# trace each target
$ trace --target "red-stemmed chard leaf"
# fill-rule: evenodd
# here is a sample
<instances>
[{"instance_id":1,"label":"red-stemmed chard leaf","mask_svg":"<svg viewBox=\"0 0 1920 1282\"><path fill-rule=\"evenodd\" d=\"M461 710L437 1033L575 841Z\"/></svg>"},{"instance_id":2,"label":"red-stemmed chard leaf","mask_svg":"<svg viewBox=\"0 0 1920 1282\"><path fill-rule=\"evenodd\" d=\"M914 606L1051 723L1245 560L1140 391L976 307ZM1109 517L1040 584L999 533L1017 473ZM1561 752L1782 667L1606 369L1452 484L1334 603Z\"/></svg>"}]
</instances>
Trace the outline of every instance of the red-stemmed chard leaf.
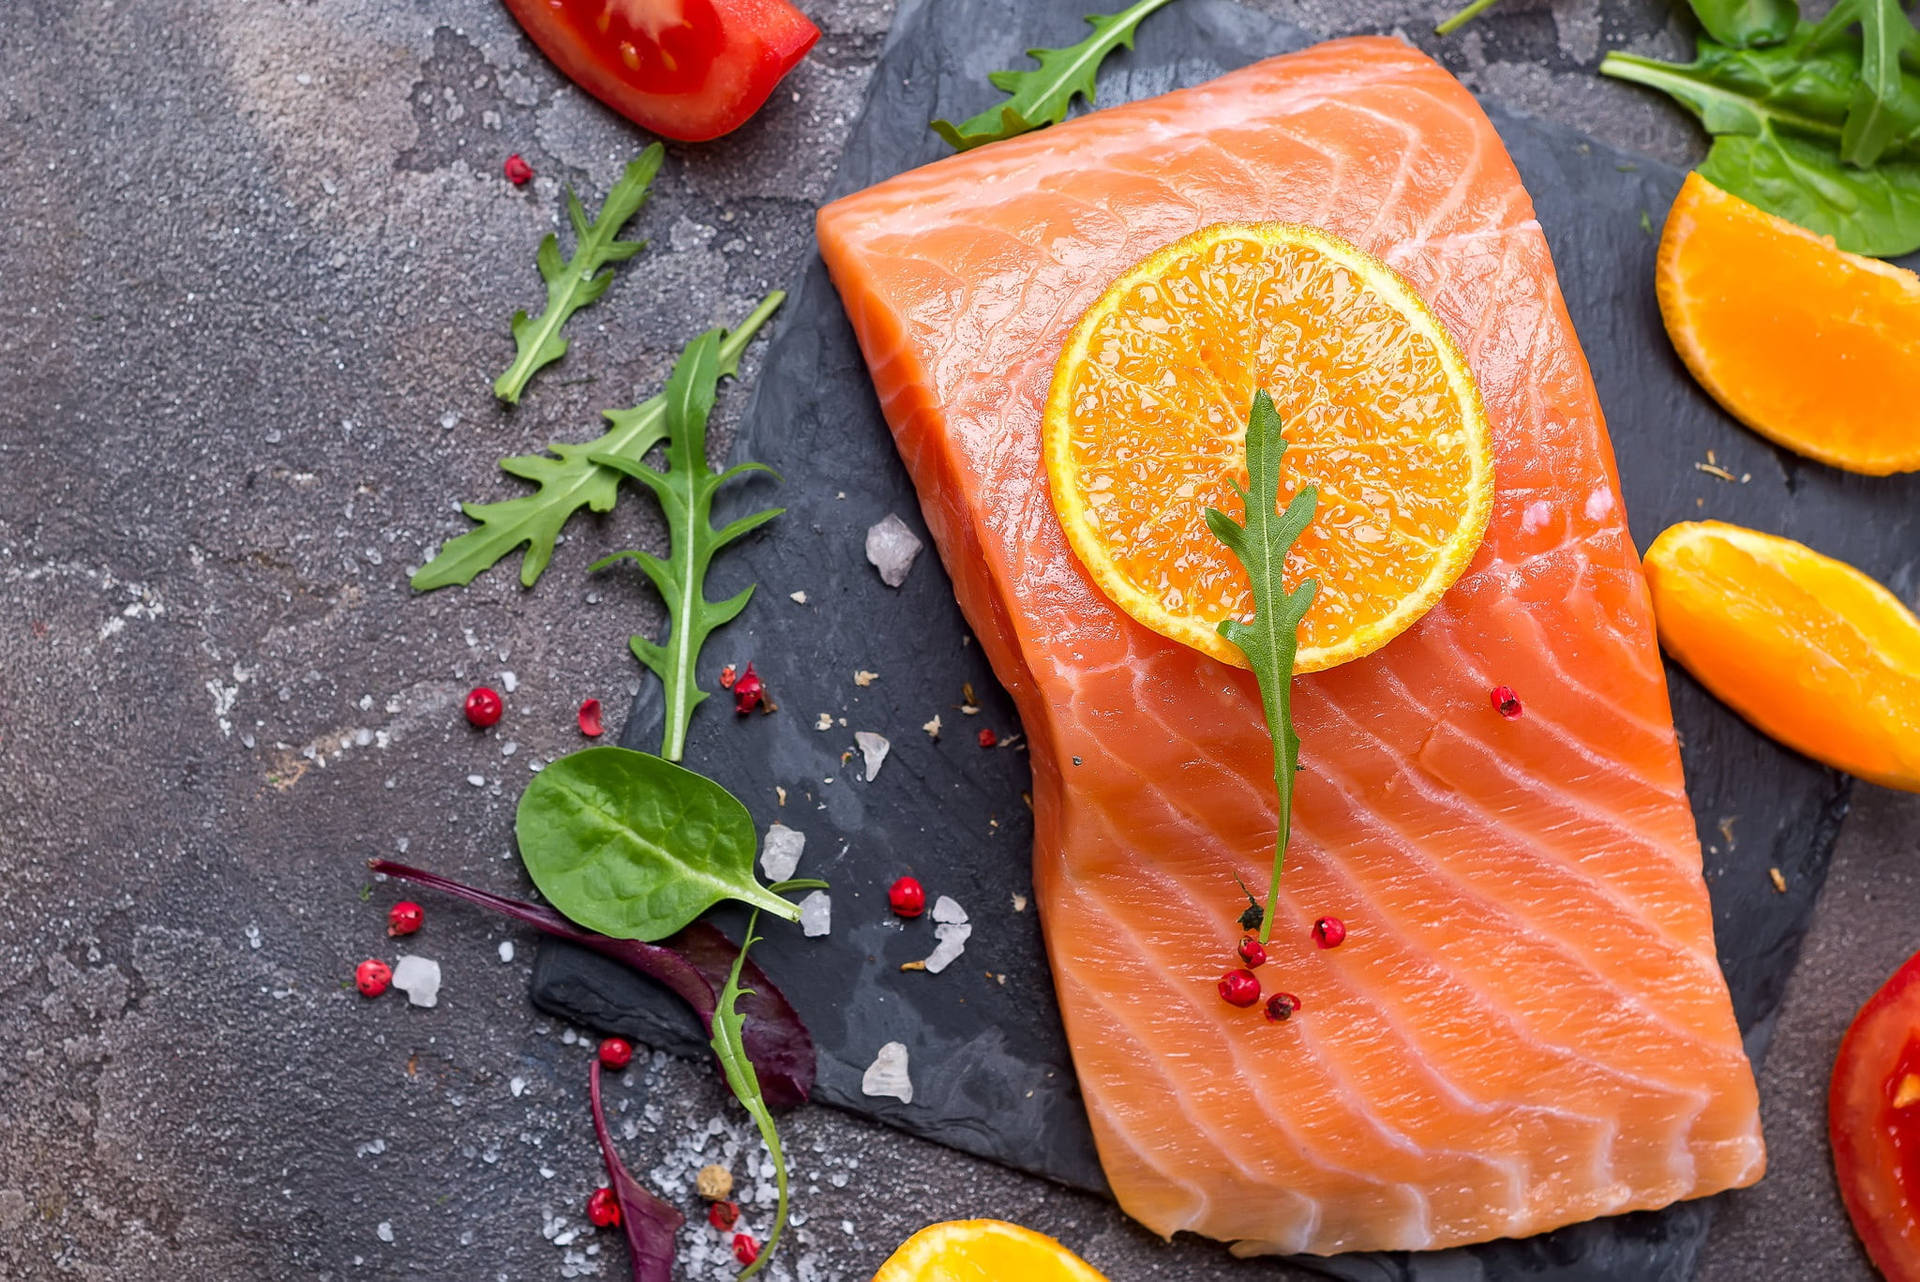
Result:
<instances>
[{"instance_id":1,"label":"red-stemmed chard leaf","mask_svg":"<svg viewBox=\"0 0 1920 1282\"><path fill-rule=\"evenodd\" d=\"M710 1037L718 992L724 987L738 949L720 930L700 921L655 944L614 938L578 927L555 910L483 891L428 871L382 859L368 861L371 871L439 890L615 960L675 992L693 1009ZM744 1043L769 1105L782 1110L806 1102L815 1079L815 1051L810 1035L794 1008L763 971L750 961L741 982L751 988L742 995L739 1008L744 1020Z\"/></svg>"},{"instance_id":2,"label":"red-stemmed chard leaf","mask_svg":"<svg viewBox=\"0 0 1920 1282\"><path fill-rule=\"evenodd\" d=\"M597 1059L590 1064L590 1100L593 1122L610 1183L621 1209L621 1224L627 1239L634 1282L671 1282L677 1230L686 1222L683 1214L639 1183L625 1167L615 1150L605 1116L601 1095L601 1067Z\"/></svg>"}]
</instances>

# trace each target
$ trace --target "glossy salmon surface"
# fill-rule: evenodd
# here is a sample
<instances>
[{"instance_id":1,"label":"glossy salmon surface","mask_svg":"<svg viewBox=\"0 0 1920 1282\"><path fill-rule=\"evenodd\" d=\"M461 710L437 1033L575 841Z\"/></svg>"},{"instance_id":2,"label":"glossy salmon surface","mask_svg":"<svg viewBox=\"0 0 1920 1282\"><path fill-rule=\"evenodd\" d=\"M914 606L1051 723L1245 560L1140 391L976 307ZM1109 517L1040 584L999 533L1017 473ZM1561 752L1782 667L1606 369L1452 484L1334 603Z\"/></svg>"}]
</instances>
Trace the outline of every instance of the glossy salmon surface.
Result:
<instances>
[{"instance_id":1,"label":"glossy salmon surface","mask_svg":"<svg viewBox=\"0 0 1920 1282\"><path fill-rule=\"evenodd\" d=\"M1398 41L1358 38L1272 59L1199 86L942 160L827 206L818 238L963 609L1022 714L1034 771L1035 884L1063 1018L1106 1172L1124 1209L1160 1234L1194 1230L1253 1253L1435 1248L1538 1231L1752 1183L1765 1166L1755 1090L1721 972L1644 580L1624 518L1607 430L1528 197L1496 133L1469 94L1443 69ZM1215 221L1305 222L1350 240L1399 270L1463 345L1493 424L1498 489L1488 535L1472 566L1429 615L1377 654L1296 682L1295 718L1304 745L1293 832L1263 986L1299 995L1304 1008L1284 1024L1222 1002L1215 983L1234 961L1245 884L1265 888L1276 824L1271 748L1252 677L1136 625L1091 585L1058 526L1040 457L1040 413L1064 335L1110 282L1158 247ZM1345 944L1320 950L1309 930L1325 914L1345 920ZM1524 714L1503 718L1489 697L1501 685L1518 692Z\"/></svg>"}]
</instances>

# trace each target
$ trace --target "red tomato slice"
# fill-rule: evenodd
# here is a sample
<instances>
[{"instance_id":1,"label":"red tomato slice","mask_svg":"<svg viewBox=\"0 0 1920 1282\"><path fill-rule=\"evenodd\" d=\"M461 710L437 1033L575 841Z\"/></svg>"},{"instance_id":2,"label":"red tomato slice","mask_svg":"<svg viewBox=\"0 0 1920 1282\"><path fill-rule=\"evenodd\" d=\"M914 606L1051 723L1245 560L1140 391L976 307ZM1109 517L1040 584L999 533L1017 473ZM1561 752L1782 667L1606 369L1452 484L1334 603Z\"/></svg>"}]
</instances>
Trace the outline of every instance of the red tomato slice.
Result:
<instances>
[{"instance_id":1,"label":"red tomato slice","mask_svg":"<svg viewBox=\"0 0 1920 1282\"><path fill-rule=\"evenodd\" d=\"M786 0L504 0L524 29L567 76L612 108L652 132L681 141L703 141L723 135L745 122L818 39L819 30Z\"/></svg>"},{"instance_id":2,"label":"red tomato slice","mask_svg":"<svg viewBox=\"0 0 1920 1282\"><path fill-rule=\"evenodd\" d=\"M1841 1043L1829 1097L1829 1131L1841 1192L1855 1228L1873 1262L1889 1282L1920 1282L1920 954L1913 956L1861 1010Z\"/></svg>"}]
</instances>

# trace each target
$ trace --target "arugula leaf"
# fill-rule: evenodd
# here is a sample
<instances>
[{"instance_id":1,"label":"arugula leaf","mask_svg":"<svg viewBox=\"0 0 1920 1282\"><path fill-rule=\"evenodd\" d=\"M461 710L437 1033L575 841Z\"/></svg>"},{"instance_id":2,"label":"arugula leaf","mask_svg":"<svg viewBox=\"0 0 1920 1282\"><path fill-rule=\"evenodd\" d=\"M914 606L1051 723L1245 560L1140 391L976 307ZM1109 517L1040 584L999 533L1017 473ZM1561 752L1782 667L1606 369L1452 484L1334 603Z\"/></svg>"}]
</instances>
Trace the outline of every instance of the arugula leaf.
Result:
<instances>
[{"instance_id":1,"label":"arugula leaf","mask_svg":"<svg viewBox=\"0 0 1920 1282\"><path fill-rule=\"evenodd\" d=\"M777 1198L775 1222L757 1259L737 1276L743 1280L759 1272L773 1255L788 1218L789 1186L788 1173L778 1132L759 1083L752 1059L746 1054L742 1020L735 1007L743 992L739 981L749 948L757 941L758 910L753 911L729 976L719 996L712 1024L711 1047L737 1100L754 1120L775 1167ZM779 883L774 890L798 888L797 883Z\"/></svg>"},{"instance_id":2,"label":"arugula leaf","mask_svg":"<svg viewBox=\"0 0 1920 1282\"><path fill-rule=\"evenodd\" d=\"M1078 44L1062 49L1031 48L1025 52L1040 65L1027 71L1001 70L988 74L991 85L1011 95L1008 100L956 125L943 119L932 122L932 128L959 152L1064 121L1075 96L1082 96L1090 106L1094 102L1096 73L1106 57L1119 47L1131 48L1138 24L1150 14L1173 0L1138 0L1124 11L1111 15L1087 15L1094 32Z\"/></svg>"},{"instance_id":3,"label":"arugula leaf","mask_svg":"<svg viewBox=\"0 0 1920 1282\"><path fill-rule=\"evenodd\" d=\"M627 1169L615 1149L602 1104L600 1061L596 1058L590 1062L590 1108L597 1139L610 1182L621 1209L621 1225L629 1247L632 1282L671 1282L677 1231L685 1224L684 1214L640 1184Z\"/></svg>"},{"instance_id":4,"label":"arugula leaf","mask_svg":"<svg viewBox=\"0 0 1920 1282\"><path fill-rule=\"evenodd\" d=\"M618 561L631 560L638 564L666 602L670 628L665 645L637 635L629 639L633 654L662 680L666 695L661 756L673 762L681 759L692 711L709 696L697 683L698 656L708 634L738 616L753 595L753 584L725 601L711 602L704 596L704 579L716 552L783 513L784 509L762 509L715 528L710 519L714 497L726 482L753 471L774 473L762 463L746 462L715 474L706 459L706 423L713 404L719 369L719 330L711 330L690 343L672 372L665 392L669 468L664 473L636 460L613 455L589 454L592 462L618 471L648 486L659 503L669 529L669 556L664 559L644 551L626 551L603 559L591 567L596 572Z\"/></svg>"},{"instance_id":5,"label":"arugula leaf","mask_svg":"<svg viewBox=\"0 0 1920 1282\"><path fill-rule=\"evenodd\" d=\"M1817 26L1809 29L1808 46L1815 51L1828 49L1857 23L1860 28L1857 71L1840 145L1841 157L1853 166L1872 167L1901 136L1910 136L1916 123L1913 103L1902 70L1902 60L1920 58L1920 38L1899 0L1841 0Z\"/></svg>"},{"instance_id":6,"label":"arugula leaf","mask_svg":"<svg viewBox=\"0 0 1920 1282\"><path fill-rule=\"evenodd\" d=\"M743 804L718 783L652 755L606 745L578 751L548 764L525 789L516 811L515 830L522 860L538 890L554 908L582 927L618 938L655 942L675 933L717 902L732 898L796 922L800 910L759 884L752 869L758 842L752 820Z\"/></svg>"},{"instance_id":7,"label":"arugula leaf","mask_svg":"<svg viewBox=\"0 0 1920 1282\"><path fill-rule=\"evenodd\" d=\"M548 288L547 305L539 317L530 319L524 309L515 312L510 323L517 347L516 359L492 386L497 398L516 404L534 372L564 355L570 346L560 331L574 312L598 300L610 285L614 274L608 265L627 260L644 248L646 243L614 239L622 227L643 205L651 182L663 162L664 147L656 141L629 165L609 193L597 218L590 223L576 194L569 188L565 198L576 241L572 259L562 263L556 234L549 233L540 243L535 261Z\"/></svg>"},{"instance_id":8,"label":"arugula leaf","mask_svg":"<svg viewBox=\"0 0 1920 1282\"><path fill-rule=\"evenodd\" d=\"M1274 768L1278 797L1276 852L1259 940L1268 942L1276 913L1271 910L1283 870L1300 742L1291 721L1290 697L1299 626L1317 591L1318 583L1309 577L1289 592L1281 575L1288 552L1314 516L1318 488L1304 485L1277 516L1281 461L1287 446L1280 419L1269 396L1263 389L1253 399L1246 436L1249 489L1233 485L1247 512L1244 526L1217 509L1208 508L1204 516L1211 532L1235 555L1250 576L1255 610L1251 624L1228 618L1218 625L1219 633L1243 652L1255 673L1274 750Z\"/></svg>"},{"instance_id":9,"label":"arugula leaf","mask_svg":"<svg viewBox=\"0 0 1920 1282\"><path fill-rule=\"evenodd\" d=\"M537 483L537 492L501 502L463 504L463 512L480 526L448 541L436 556L412 576L411 586L421 592L468 582L524 544L520 575L523 586L532 587L551 560L557 535L572 515L583 507L602 514L614 508L621 474L590 460L596 453L638 460L667 436L665 395L661 393L630 409L603 412L613 427L590 442L550 444L551 455L516 456L500 461L502 471ZM740 358L759 329L786 298L783 291L769 294L741 324L726 334L719 347L719 376L737 377Z\"/></svg>"}]
</instances>

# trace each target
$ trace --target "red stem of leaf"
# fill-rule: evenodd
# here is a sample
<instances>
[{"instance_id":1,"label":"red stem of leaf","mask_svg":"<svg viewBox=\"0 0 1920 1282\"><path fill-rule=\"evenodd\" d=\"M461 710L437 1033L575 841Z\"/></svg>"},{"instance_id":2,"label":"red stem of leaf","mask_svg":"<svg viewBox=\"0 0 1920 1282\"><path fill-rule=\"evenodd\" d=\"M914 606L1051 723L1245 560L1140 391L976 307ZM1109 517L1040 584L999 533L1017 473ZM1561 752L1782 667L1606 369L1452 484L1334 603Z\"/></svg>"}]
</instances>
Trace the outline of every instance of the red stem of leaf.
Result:
<instances>
[{"instance_id":1,"label":"red stem of leaf","mask_svg":"<svg viewBox=\"0 0 1920 1282\"><path fill-rule=\"evenodd\" d=\"M621 1223L629 1245L633 1282L672 1282L672 1269L675 1253L675 1235L686 1219L682 1213L639 1183L625 1167L615 1150L605 1116L601 1095L601 1067L596 1059L590 1066L590 1103L595 1131L612 1188L621 1206Z\"/></svg>"},{"instance_id":2,"label":"red stem of leaf","mask_svg":"<svg viewBox=\"0 0 1920 1282\"><path fill-rule=\"evenodd\" d=\"M700 921L657 944L618 939L580 928L555 910L483 891L428 871L375 858L367 864L372 871L442 891L612 959L669 988L694 1010L709 1035L718 992L725 985L737 948L720 930ZM741 976L744 993L738 1007L744 1019L743 1041L770 1108L787 1109L806 1101L815 1079L815 1052L811 1037L793 1006L750 957Z\"/></svg>"}]
</instances>

